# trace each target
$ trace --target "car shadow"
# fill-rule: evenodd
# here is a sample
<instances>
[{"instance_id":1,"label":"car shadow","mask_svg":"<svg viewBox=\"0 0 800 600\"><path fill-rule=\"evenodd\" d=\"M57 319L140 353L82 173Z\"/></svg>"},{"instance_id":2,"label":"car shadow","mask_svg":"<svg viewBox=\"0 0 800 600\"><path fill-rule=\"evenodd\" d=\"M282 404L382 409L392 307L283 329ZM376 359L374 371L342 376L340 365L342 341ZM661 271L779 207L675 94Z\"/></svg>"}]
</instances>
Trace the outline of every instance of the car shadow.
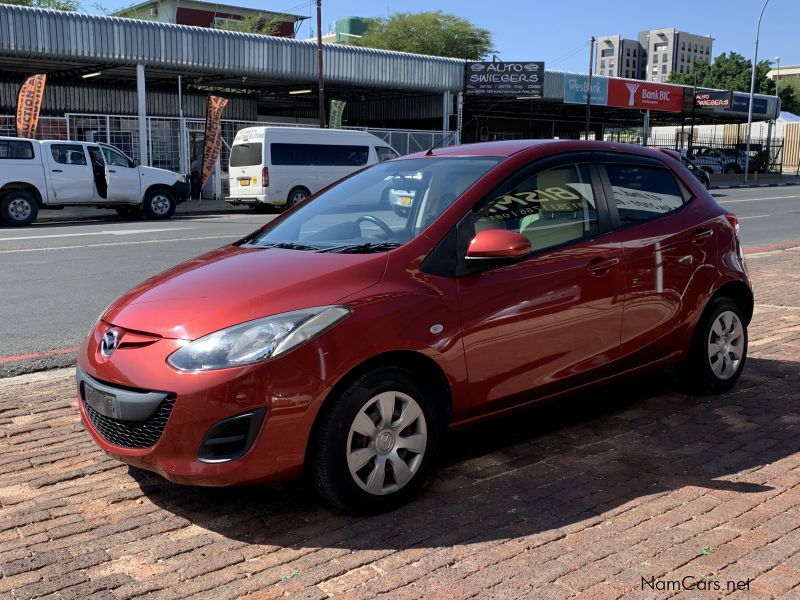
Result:
<instances>
[{"instance_id":1,"label":"car shadow","mask_svg":"<svg viewBox=\"0 0 800 600\"><path fill-rule=\"evenodd\" d=\"M448 435L438 474L418 499L390 513L365 517L348 516L329 508L303 483L235 488L198 488L175 485L151 473L130 468L143 493L156 505L203 528L241 542L287 547L331 547L357 549L396 549L443 546L541 534L585 520L605 518L629 510L638 498L651 497L688 486L739 493L770 495L774 489L756 474L747 478L742 474L791 455L800 449L800 393L785 393L798 373L798 363L750 358L744 373L734 390L724 395L699 397L680 392L670 371L663 371L527 410ZM779 394L776 382L787 381Z\"/></svg>"}]
</instances>

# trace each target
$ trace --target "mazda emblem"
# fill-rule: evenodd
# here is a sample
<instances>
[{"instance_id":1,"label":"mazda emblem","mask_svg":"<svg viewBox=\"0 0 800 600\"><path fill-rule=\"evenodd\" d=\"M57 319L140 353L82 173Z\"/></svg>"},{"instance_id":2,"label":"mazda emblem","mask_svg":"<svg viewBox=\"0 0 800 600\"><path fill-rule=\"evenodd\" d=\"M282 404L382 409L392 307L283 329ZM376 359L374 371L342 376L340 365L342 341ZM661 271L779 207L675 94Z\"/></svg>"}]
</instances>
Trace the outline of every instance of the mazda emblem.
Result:
<instances>
[{"instance_id":1,"label":"mazda emblem","mask_svg":"<svg viewBox=\"0 0 800 600\"><path fill-rule=\"evenodd\" d=\"M116 349L118 345L119 337L119 331L113 328L107 330L101 339L100 348L101 355L106 358L109 358Z\"/></svg>"}]
</instances>

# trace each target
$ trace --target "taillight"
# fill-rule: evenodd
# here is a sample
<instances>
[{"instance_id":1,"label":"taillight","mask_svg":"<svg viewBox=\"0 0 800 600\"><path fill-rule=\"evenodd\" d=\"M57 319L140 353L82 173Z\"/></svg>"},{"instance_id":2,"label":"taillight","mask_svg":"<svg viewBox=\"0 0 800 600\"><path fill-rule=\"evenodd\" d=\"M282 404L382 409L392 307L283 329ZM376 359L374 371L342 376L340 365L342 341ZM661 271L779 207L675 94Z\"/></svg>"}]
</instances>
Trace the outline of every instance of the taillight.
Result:
<instances>
[{"instance_id":1,"label":"taillight","mask_svg":"<svg viewBox=\"0 0 800 600\"><path fill-rule=\"evenodd\" d=\"M725 217L733 228L736 234L738 235L740 230L739 221L736 215L732 213L725 213Z\"/></svg>"},{"instance_id":2,"label":"taillight","mask_svg":"<svg viewBox=\"0 0 800 600\"><path fill-rule=\"evenodd\" d=\"M268 167L263 167L262 172L262 187L268 187L269 185L269 172Z\"/></svg>"}]
</instances>

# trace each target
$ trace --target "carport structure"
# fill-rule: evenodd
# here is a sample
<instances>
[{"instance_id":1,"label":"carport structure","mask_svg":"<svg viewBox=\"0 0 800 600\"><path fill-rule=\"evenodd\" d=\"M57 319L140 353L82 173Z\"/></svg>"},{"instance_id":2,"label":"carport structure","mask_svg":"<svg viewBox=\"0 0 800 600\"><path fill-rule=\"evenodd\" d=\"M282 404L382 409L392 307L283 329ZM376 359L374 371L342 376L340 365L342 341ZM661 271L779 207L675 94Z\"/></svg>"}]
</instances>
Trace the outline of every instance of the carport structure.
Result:
<instances>
[{"instance_id":1,"label":"carport structure","mask_svg":"<svg viewBox=\"0 0 800 600\"><path fill-rule=\"evenodd\" d=\"M230 131L262 121L314 124L318 116L316 48L314 42L145 21L0 5L0 115L13 113L19 84L29 74L43 72L49 74L42 114L68 118L66 136L78 137L87 132L104 131L110 142L126 143L135 158L161 166L160 148L174 143L152 140L153 125L158 132L177 124L177 116L197 120L188 129L201 134L207 93L222 94L231 100L223 116ZM646 120L650 128L661 125L688 126L692 109L693 88L671 86L685 101L676 112L592 104L589 132L585 132L585 105L565 103L565 81L576 74L546 71L543 98L486 98L463 95L466 62L459 59L426 56L333 44L324 44L324 70L326 98L346 101L345 126L428 131L439 135L421 136L416 145L511 138L590 137L649 142L642 130ZM696 111L696 123L738 124L747 119L739 94L738 110ZM770 121L778 116L778 97L757 96L755 119ZM111 137L112 119L128 119L122 142ZM0 118L0 133L7 133L10 121ZM396 132L381 129L388 142ZM187 159L182 151L180 168L185 171ZM408 142L401 152L419 149ZM159 122L160 117L175 119L175 123Z\"/></svg>"}]
</instances>

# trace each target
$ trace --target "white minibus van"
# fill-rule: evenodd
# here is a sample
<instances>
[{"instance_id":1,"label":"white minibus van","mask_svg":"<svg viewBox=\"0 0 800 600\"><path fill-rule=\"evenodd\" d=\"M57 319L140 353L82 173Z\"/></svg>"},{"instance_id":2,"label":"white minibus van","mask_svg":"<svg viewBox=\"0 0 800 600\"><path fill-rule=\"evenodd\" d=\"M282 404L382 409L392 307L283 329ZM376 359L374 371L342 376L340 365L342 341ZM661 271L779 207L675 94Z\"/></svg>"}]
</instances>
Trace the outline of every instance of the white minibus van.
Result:
<instances>
[{"instance_id":1,"label":"white minibus van","mask_svg":"<svg viewBox=\"0 0 800 600\"><path fill-rule=\"evenodd\" d=\"M291 206L326 186L363 167L396 157L398 153L381 139L364 131L310 128L265 126L241 129L236 135L231 150L229 169L230 192L227 201L235 205L248 204L255 208L267 206Z\"/></svg>"}]
</instances>

